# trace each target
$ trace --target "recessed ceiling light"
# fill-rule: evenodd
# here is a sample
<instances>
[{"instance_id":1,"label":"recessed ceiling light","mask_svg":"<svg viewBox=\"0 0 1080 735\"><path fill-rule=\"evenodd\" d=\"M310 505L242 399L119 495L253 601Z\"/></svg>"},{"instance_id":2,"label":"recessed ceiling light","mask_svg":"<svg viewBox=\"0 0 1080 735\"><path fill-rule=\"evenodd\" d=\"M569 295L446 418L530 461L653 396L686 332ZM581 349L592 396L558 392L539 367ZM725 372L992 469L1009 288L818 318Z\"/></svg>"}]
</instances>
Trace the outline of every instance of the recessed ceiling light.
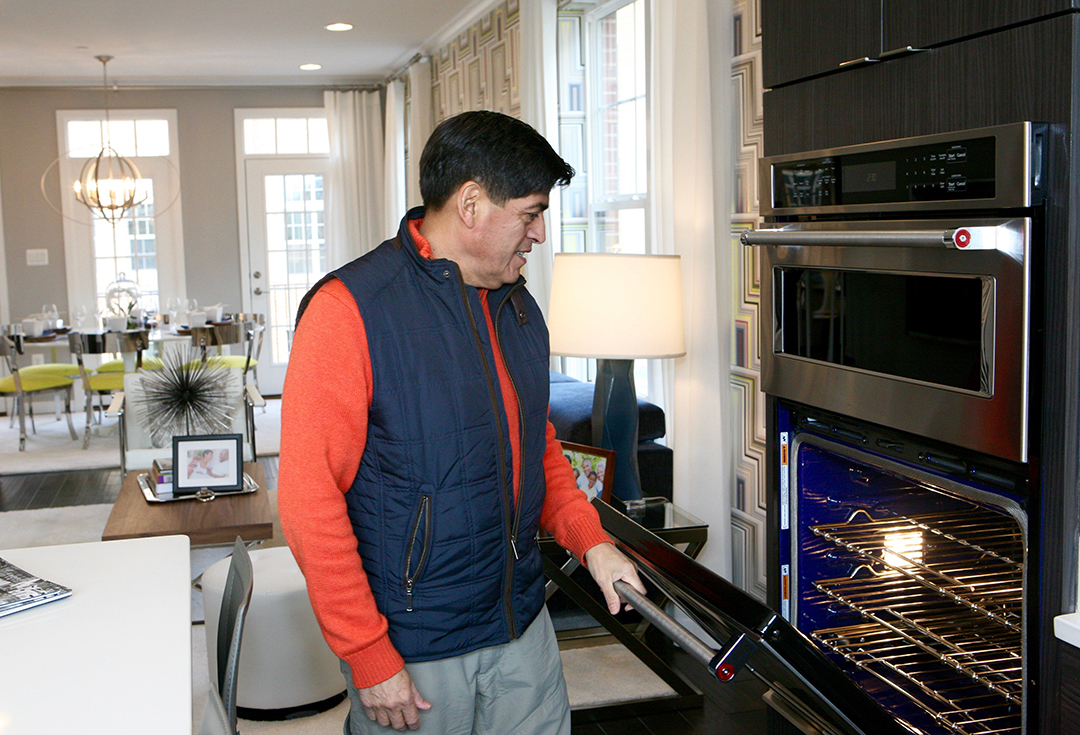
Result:
<instances>
[{"instance_id":1,"label":"recessed ceiling light","mask_svg":"<svg viewBox=\"0 0 1080 735\"><path fill-rule=\"evenodd\" d=\"M343 31L347 31L353 29L353 25L346 23L333 23L325 26L326 30L338 32Z\"/></svg>"},{"instance_id":2,"label":"recessed ceiling light","mask_svg":"<svg viewBox=\"0 0 1080 735\"><path fill-rule=\"evenodd\" d=\"M308 71L312 71L319 70L323 67L319 64L308 63L310 64L304 64L299 67L301 70Z\"/></svg>"}]
</instances>

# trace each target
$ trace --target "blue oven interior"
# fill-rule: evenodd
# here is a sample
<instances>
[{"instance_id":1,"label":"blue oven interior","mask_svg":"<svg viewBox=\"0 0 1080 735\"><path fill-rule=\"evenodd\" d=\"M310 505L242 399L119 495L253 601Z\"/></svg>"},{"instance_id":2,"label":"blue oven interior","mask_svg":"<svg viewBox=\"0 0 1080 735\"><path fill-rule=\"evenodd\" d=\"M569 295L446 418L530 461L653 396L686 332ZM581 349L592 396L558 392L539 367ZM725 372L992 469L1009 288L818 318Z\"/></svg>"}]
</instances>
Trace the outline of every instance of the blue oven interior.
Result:
<instances>
[{"instance_id":1,"label":"blue oven interior","mask_svg":"<svg viewBox=\"0 0 1080 735\"><path fill-rule=\"evenodd\" d=\"M789 509L780 515L781 612L899 720L924 733L1021 733L1025 674L1023 657L1026 524L1021 499L997 488L965 480L864 448L863 443L822 431L805 431L782 402L778 424L782 461L781 503Z\"/></svg>"}]
</instances>

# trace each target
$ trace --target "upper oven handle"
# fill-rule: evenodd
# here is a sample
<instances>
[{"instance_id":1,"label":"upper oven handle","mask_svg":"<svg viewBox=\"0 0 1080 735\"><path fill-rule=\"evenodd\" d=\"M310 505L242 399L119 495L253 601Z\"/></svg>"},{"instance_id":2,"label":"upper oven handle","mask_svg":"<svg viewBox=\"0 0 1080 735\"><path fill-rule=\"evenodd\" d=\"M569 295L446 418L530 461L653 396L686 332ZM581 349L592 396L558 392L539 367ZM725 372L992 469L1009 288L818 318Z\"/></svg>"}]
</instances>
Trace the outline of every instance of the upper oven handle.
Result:
<instances>
[{"instance_id":1,"label":"upper oven handle","mask_svg":"<svg viewBox=\"0 0 1080 735\"><path fill-rule=\"evenodd\" d=\"M951 248L964 250L997 249L997 227L965 227L964 228L941 230L826 230L775 229L746 230L741 235L742 244L748 246L830 246Z\"/></svg>"}]
</instances>

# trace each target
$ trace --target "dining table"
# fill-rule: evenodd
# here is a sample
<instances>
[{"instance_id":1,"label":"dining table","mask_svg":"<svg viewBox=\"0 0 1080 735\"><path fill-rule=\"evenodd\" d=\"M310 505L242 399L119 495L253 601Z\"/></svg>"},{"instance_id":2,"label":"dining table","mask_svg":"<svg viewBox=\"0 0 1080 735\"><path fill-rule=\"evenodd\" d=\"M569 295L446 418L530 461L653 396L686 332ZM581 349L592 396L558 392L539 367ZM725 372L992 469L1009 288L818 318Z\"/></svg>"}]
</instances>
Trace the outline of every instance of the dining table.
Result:
<instances>
[{"instance_id":1,"label":"dining table","mask_svg":"<svg viewBox=\"0 0 1080 735\"><path fill-rule=\"evenodd\" d=\"M190 546L187 536L173 536L0 550L0 557L29 573L72 589L71 596L0 617L0 735L54 735L59 732L86 735L190 735L192 731L192 681L190 597Z\"/></svg>"}]
</instances>

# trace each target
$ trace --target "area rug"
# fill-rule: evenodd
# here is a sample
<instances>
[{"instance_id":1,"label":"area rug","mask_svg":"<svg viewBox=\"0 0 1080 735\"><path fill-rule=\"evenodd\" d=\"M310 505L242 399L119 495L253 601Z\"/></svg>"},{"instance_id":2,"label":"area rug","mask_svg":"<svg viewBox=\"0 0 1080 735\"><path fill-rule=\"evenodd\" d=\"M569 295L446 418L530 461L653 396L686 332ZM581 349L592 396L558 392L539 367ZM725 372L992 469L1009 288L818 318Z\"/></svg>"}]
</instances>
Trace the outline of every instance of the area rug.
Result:
<instances>
[{"instance_id":1,"label":"area rug","mask_svg":"<svg viewBox=\"0 0 1080 735\"><path fill-rule=\"evenodd\" d=\"M617 643L569 649L561 652L571 707L577 709L655 697L674 696L674 692L627 649ZM245 735L339 735L350 704L346 700L334 708L312 716L285 721L253 721L240 719L238 729ZM192 632L192 680L194 733L198 730L209 682L206 663L206 626L196 625Z\"/></svg>"},{"instance_id":2,"label":"area rug","mask_svg":"<svg viewBox=\"0 0 1080 735\"><path fill-rule=\"evenodd\" d=\"M27 427L28 434L25 451L20 452L18 425L10 426L8 417L0 415L0 475L74 470L101 469L119 467L119 449L117 419L104 419L101 425L94 425L88 449L81 449L85 418L81 413L72 419L80 439L72 440L65 420L56 420L54 413L36 416L36 433L30 433L29 420ZM273 456L280 452L280 399L268 399L266 408L255 408L256 434L256 445L259 456Z\"/></svg>"},{"instance_id":3,"label":"area rug","mask_svg":"<svg viewBox=\"0 0 1080 735\"><path fill-rule=\"evenodd\" d=\"M100 541L112 507L111 503L30 510L17 510L0 512L0 548L19 548Z\"/></svg>"}]
</instances>

